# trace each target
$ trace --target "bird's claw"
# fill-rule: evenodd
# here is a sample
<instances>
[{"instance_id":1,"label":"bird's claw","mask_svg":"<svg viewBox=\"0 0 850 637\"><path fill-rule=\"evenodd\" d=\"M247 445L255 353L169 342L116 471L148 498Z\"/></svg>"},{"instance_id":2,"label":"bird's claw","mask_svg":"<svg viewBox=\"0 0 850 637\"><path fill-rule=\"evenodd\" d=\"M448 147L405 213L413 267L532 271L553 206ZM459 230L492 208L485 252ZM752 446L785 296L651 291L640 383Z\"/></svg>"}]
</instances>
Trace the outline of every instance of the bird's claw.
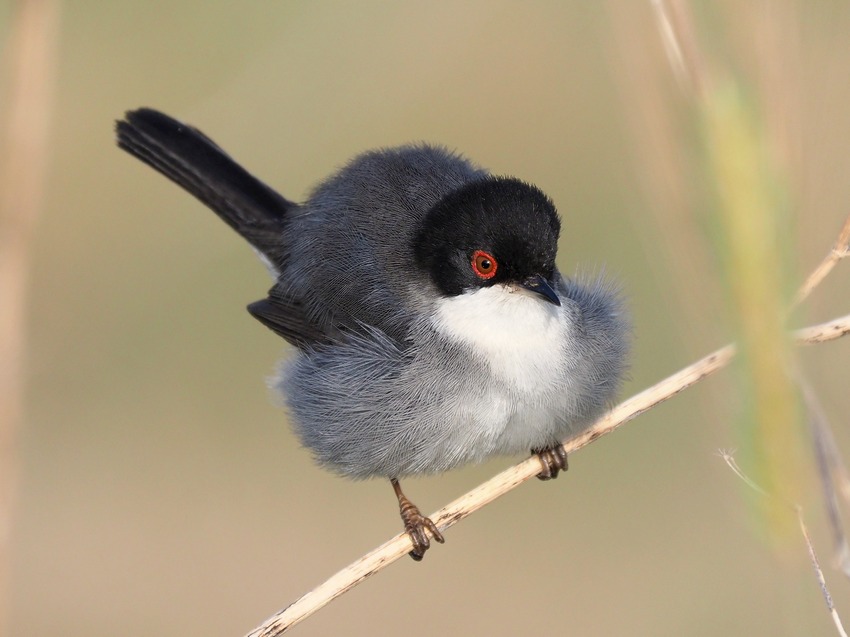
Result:
<instances>
[{"instance_id":1,"label":"bird's claw","mask_svg":"<svg viewBox=\"0 0 850 637\"><path fill-rule=\"evenodd\" d=\"M430 518L423 516L414 506L413 509L407 509L402 514L402 518L405 530L410 538L414 548L409 553L410 557L416 561L422 560L426 551L430 548L430 542L429 533L437 543L444 543L444 538L434 522Z\"/></svg>"},{"instance_id":2,"label":"bird's claw","mask_svg":"<svg viewBox=\"0 0 850 637\"><path fill-rule=\"evenodd\" d=\"M568 469L567 453L562 444L558 444L552 447L540 450L533 450L540 460L543 470L537 474L537 478L541 480L548 480L557 478L560 472Z\"/></svg>"},{"instance_id":3,"label":"bird's claw","mask_svg":"<svg viewBox=\"0 0 850 637\"><path fill-rule=\"evenodd\" d=\"M397 479L391 479L391 483L395 491L398 500L400 513L404 528L412 543L413 548L408 554L416 561L421 561L430 545L429 531L432 538L439 543L444 543L444 538L434 522L430 518L423 516L417 506L412 503L403 493Z\"/></svg>"}]
</instances>

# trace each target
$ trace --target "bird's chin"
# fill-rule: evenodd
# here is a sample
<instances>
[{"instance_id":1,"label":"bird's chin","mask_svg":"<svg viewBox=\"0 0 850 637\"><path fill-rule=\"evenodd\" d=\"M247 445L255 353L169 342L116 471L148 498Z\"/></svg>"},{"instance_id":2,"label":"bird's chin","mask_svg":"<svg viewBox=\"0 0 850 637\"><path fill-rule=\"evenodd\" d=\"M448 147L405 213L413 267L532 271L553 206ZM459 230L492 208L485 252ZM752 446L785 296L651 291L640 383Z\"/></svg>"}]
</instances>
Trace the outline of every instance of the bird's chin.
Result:
<instances>
[{"instance_id":1,"label":"bird's chin","mask_svg":"<svg viewBox=\"0 0 850 637\"><path fill-rule=\"evenodd\" d=\"M571 321L564 307L555 305L536 294L511 285L498 284L440 300L434 319L434 325L438 332L453 341L462 343L470 348L489 365L490 370L514 387L529 392L535 392L540 379L552 370L561 369L563 345L571 338Z\"/></svg>"},{"instance_id":2,"label":"bird's chin","mask_svg":"<svg viewBox=\"0 0 850 637\"><path fill-rule=\"evenodd\" d=\"M549 302L538 294L530 291L519 285L507 284L496 284L489 287L468 291L456 296L439 300L434 321L438 331L454 339L471 343L487 343L524 342L530 338L534 340L564 320L560 307Z\"/></svg>"}]
</instances>

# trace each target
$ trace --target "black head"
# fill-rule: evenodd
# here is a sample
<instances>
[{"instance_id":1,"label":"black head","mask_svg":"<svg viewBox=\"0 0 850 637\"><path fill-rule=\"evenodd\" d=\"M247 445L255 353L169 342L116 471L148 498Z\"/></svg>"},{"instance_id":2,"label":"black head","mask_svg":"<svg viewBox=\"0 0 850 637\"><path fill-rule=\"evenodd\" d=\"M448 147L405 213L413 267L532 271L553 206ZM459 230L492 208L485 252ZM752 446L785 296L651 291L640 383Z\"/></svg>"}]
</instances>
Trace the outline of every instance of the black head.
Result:
<instances>
[{"instance_id":1,"label":"black head","mask_svg":"<svg viewBox=\"0 0 850 637\"><path fill-rule=\"evenodd\" d=\"M545 282L552 282L560 223L554 204L544 193L534 186L513 178L503 177L488 177L468 184L448 194L429 211L413 245L417 263L429 274L440 291L449 296L459 295L465 291L501 283L517 283L539 292L557 304L557 300L541 290L541 286L550 291Z\"/></svg>"}]
</instances>

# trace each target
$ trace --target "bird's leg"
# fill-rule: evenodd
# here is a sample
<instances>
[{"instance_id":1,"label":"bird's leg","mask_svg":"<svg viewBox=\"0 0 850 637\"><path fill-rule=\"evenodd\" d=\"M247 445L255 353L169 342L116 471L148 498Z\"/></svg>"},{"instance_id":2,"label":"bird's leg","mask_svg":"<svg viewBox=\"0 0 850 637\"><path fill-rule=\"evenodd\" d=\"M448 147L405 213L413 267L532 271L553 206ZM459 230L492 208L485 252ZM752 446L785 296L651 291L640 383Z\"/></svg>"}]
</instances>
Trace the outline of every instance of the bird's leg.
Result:
<instances>
[{"instance_id":1,"label":"bird's leg","mask_svg":"<svg viewBox=\"0 0 850 637\"><path fill-rule=\"evenodd\" d=\"M554 479L558 477L560 471L566 471L568 468L567 454L562 444L559 443L551 447L538 450L532 450L532 453L537 455L541 462L543 470L536 476L541 480L545 480Z\"/></svg>"},{"instance_id":2,"label":"bird's leg","mask_svg":"<svg viewBox=\"0 0 850 637\"><path fill-rule=\"evenodd\" d=\"M434 540L440 543L444 543L444 538L437 527L430 518L423 516L420 511L404 494L397 479L390 479L398 500L401 518L405 529L413 544L413 549L409 554L415 561L420 561L430 546L430 540L426 530L430 532Z\"/></svg>"}]
</instances>

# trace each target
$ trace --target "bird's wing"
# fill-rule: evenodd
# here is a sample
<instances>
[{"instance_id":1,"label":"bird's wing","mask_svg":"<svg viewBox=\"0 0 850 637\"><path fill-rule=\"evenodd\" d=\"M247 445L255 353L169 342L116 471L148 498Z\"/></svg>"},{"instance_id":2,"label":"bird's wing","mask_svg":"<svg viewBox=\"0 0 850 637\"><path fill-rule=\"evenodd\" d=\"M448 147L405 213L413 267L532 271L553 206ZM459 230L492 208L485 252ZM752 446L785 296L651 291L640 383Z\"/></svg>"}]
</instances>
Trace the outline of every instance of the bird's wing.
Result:
<instances>
[{"instance_id":1,"label":"bird's wing","mask_svg":"<svg viewBox=\"0 0 850 637\"><path fill-rule=\"evenodd\" d=\"M344 337L343 331L331 323L320 325L309 318L301 301L277 285L269 291L268 297L250 304L247 309L251 315L285 340L299 348L342 341Z\"/></svg>"}]
</instances>

